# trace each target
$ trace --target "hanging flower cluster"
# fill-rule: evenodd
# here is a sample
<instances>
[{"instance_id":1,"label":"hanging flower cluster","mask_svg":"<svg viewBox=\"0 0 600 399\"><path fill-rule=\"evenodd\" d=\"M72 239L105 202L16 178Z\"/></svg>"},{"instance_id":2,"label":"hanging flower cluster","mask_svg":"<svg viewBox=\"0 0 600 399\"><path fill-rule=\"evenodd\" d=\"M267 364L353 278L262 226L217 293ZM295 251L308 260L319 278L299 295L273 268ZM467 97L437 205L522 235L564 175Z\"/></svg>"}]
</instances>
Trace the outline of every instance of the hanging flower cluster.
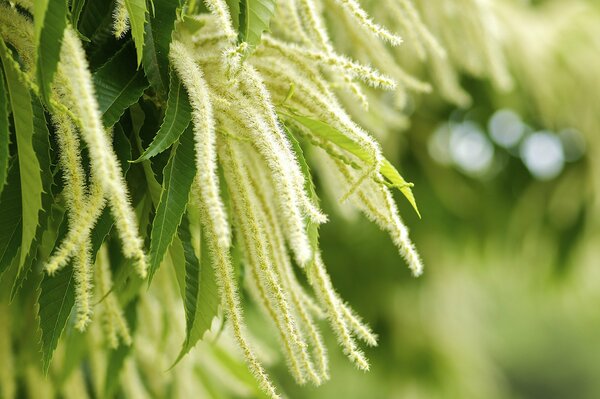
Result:
<instances>
[{"instance_id":1,"label":"hanging flower cluster","mask_svg":"<svg viewBox=\"0 0 600 399\"><path fill-rule=\"evenodd\" d=\"M102 317L105 337L110 347L132 344L132 333L123 309L126 301L119 290L125 282L152 279L162 262L174 265L186 313L187 337L179 359L203 336L195 332L196 311L201 305L206 272L210 274L218 287L218 302L249 367L263 389L271 398L279 396L254 350L245 327L236 262L241 260L244 286L276 328L289 368L298 383L320 384L329 378L327 354L316 320L326 318L346 356L363 371L370 367L357 341L375 346L378 338L335 290L324 264L318 242L318 226L328 220L319 206L311 168L323 177L327 189L342 206L357 209L388 233L414 275L421 275L423 267L394 201L392 189L399 189L417 210L409 184L383 155L377 140L355 122L357 104L364 110L375 101L376 112L400 114L411 92L428 93L432 88L400 66L402 40L395 27L407 36L419 61L429 57L443 93L460 104L469 101L456 82L456 72L445 63L448 54L428 30L415 4L408 0L385 0L373 8L379 24L356 0L292 0L245 2L205 0L206 13L193 0L175 7L157 0L155 14L149 17L139 1L117 0L111 8L111 25L92 32L91 43L112 35L120 40L133 39L142 68L121 88L102 81L102 72L118 61L128 46L98 66L89 66L97 51L87 44L73 16L93 18L94 9L71 9L71 20L63 25L50 82L45 81L43 36L52 16L25 0L14 5L0 1L1 55L13 108L21 185L34 171L24 157L26 147L15 108L18 89L24 87L32 103L43 104L51 116L51 135L56 143L62 184L49 203L65 207L66 229L60 234L50 222L39 240L36 228L23 230L21 257L12 262L20 272L27 260L26 243L43 253L44 282L67 270L73 270L75 327L84 332L92 323L96 307ZM139 99L157 104L165 119L145 151L133 116ZM143 194L133 194L125 172L130 166L119 157L120 149L115 143L128 121L134 126L126 134L141 155L131 165L145 177ZM484 34L480 37L493 79L503 86L509 85L498 50ZM487 33L484 2L473 1L478 7L467 7L470 33ZM117 238L128 269L112 266ZM97 233L106 217L114 223L116 234ZM172 9L173 20L164 28L159 7ZM394 101L380 99L372 90L392 90ZM464 66L484 73L477 59L467 58ZM151 44L162 51L147 46L161 28L168 32ZM155 159L171 147L167 165ZM56 244L48 250L38 244L47 238ZM471 1L455 0L447 5L458 7ZM308 284L299 281L295 268L300 269ZM153 59L161 57L168 70L157 72L162 63ZM107 111L120 107L111 122ZM33 206L27 195L23 194L23 206ZM43 349L51 356L56 342ZM140 90L129 89L141 78ZM35 204L44 213L51 209ZM138 284L135 295L143 297Z\"/></svg>"}]
</instances>

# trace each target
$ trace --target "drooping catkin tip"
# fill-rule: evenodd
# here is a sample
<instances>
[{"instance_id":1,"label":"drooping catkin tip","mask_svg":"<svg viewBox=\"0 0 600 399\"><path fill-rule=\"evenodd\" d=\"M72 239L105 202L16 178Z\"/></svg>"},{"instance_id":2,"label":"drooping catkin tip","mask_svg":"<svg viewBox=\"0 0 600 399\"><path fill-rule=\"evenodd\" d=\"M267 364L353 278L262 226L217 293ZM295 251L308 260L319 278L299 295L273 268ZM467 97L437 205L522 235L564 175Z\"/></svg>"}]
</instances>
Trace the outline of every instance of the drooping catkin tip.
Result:
<instances>
[{"instance_id":1,"label":"drooping catkin tip","mask_svg":"<svg viewBox=\"0 0 600 399\"><path fill-rule=\"evenodd\" d=\"M142 253L142 254L138 255L137 259L135 259L135 267L138 274L140 278L145 279L147 276L148 264L146 256Z\"/></svg>"}]
</instances>

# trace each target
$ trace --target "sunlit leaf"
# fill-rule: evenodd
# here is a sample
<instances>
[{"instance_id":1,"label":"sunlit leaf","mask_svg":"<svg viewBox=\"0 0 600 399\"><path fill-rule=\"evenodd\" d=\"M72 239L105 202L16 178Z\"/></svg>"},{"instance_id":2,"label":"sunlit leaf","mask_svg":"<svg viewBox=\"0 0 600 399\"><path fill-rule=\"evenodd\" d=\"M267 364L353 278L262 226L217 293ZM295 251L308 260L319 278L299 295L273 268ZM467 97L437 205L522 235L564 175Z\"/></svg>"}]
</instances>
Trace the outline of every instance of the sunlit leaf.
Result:
<instances>
[{"instance_id":1,"label":"sunlit leaf","mask_svg":"<svg viewBox=\"0 0 600 399\"><path fill-rule=\"evenodd\" d=\"M364 148L342 132L325 122L299 114L291 110L287 109L281 112L283 116L290 118L301 124L308 129L314 134L324 139L329 141L352 154L368 164L374 162L370 153ZM391 183L389 184L399 189L407 199L419 216L420 216L413 193L411 189L412 183L406 182L392 164L385 158L379 172Z\"/></svg>"},{"instance_id":2,"label":"sunlit leaf","mask_svg":"<svg viewBox=\"0 0 600 399\"><path fill-rule=\"evenodd\" d=\"M36 72L39 89L43 99L47 104L49 101L51 84L57 69L64 30L67 22L67 0L48 0L36 2L35 12L38 10L37 4L47 3L43 14L39 15L35 13L35 18L36 34L39 25L38 22L44 21L39 34L37 37L37 61Z\"/></svg>"},{"instance_id":3,"label":"sunlit leaf","mask_svg":"<svg viewBox=\"0 0 600 399\"><path fill-rule=\"evenodd\" d=\"M137 65L139 66L142 61L144 41L144 27L146 20L147 9L146 4L146 0L124 0L128 15L131 27L131 33L135 44L137 57Z\"/></svg>"},{"instance_id":4,"label":"sunlit leaf","mask_svg":"<svg viewBox=\"0 0 600 399\"><path fill-rule=\"evenodd\" d=\"M23 223L20 260L20 267L24 263L32 243L35 239L39 216L39 212L42 208L41 197L43 190L40 166L33 144L34 127L33 122L32 98L26 84L22 79L17 64L12 58L4 42L0 39L0 55L7 80L7 85L15 126L22 194L22 207Z\"/></svg>"},{"instance_id":5,"label":"sunlit leaf","mask_svg":"<svg viewBox=\"0 0 600 399\"><path fill-rule=\"evenodd\" d=\"M276 8L276 1L272 0L240 0L239 7L239 40L247 43L251 46L256 46L261 40L262 33L269 30L270 23Z\"/></svg>"}]
</instances>

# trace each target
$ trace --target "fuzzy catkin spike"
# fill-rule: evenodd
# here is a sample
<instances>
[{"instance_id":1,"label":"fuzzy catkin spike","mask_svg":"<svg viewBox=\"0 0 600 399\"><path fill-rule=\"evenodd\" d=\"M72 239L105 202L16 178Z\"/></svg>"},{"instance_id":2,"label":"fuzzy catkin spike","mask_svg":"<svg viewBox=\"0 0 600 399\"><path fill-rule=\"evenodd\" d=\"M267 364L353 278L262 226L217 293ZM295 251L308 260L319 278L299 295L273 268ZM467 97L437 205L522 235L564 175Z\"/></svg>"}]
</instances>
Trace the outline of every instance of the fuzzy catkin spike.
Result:
<instances>
[{"instance_id":1,"label":"fuzzy catkin spike","mask_svg":"<svg viewBox=\"0 0 600 399\"><path fill-rule=\"evenodd\" d=\"M217 24L221 32L223 32L230 41L238 36L233 28L231 17L227 3L223 0L203 0L209 10L216 16L217 20Z\"/></svg>"},{"instance_id":2,"label":"fuzzy catkin spike","mask_svg":"<svg viewBox=\"0 0 600 399\"><path fill-rule=\"evenodd\" d=\"M289 159L284 158L284 151L277 141L267 123L262 117L261 113L257 113L248 99L238 94L234 93L236 101L236 112L230 109L221 109L232 121L240 126L242 131L253 132L252 138L257 149L264 159L273 177L274 182L278 185L277 197L278 201L278 206L288 241L295 255L298 264L303 265L308 263L312 257L312 253L298 197L298 190L292 186L294 182L290 177Z\"/></svg>"},{"instance_id":3,"label":"fuzzy catkin spike","mask_svg":"<svg viewBox=\"0 0 600 399\"><path fill-rule=\"evenodd\" d=\"M327 312L330 323L337 336L338 341L347 357L361 370L369 370L369 364L363 353L358 347L352 335L349 327L343 313L341 301L336 293L326 272L320 253L316 252L314 261L309 268L309 281Z\"/></svg>"},{"instance_id":4,"label":"fuzzy catkin spike","mask_svg":"<svg viewBox=\"0 0 600 399\"><path fill-rule=\"evenodd\" d=\"M313 60L318 63L331 67L341 69L353 76L355 76L371 86L376 88L380 87L387 90L392 90L397 86L393 79L382 75L368 66L362 65L350 60L346 57L331 52L327 53L322 51L309 49L290 43L286 43L271 37L265 36L264 43L285 53L295 53Z\"/></svg>"},{"instance_id":5,"label":"fuzzy catkin spike","mask_svg":"<svg viewBox=\"0 0 600 399\"><path fill-rule=\"evenodd\" d=\"M290 295L294 309L302 321L301 328L306 330L309 340L313 347L313 355L317 362L317 368L318 376L311 377L315 383L321 382L329 379L327 354L319 331L308 311L308 307L319 314L323 312L306 293L297 281L293 271L291 261L287 252L280 227L272 210L274 205L268 201L264 192L266 187L270 187L270 183L255 161L252 166L252 171L249 175L253 188L260 202L260 213L265 220L267 238L266 242L272 254L274 261Z\"/></svg>"},{"instance_id":6,"label":"fuzzy catkin spike","mask_svg":"<svg viewBox=\"0 0 600 399\"><path fill-rule=\"evenodd\" d=\"M217 161L215 123L213 116L213 107L210 101L210 93L201 71L195 63L188 49L181 42L172 42L169 55L170 59L188 94L192 108L192 121L194 128L194 137L195 141L197 170L201 195L206 206L207 214L214 220L215 233L221 247L228 248L231 243L231 235L224 205L219 194L219 183L217 175Z\"/></svg>"},{"instance_id":7,"label":"fuzzy catkin spike","mask_svg":"<svg viewBox=\"0 0 600 399\"><path fill-rule=\"evenodd\" d=\"M132 339L130 331L124 316L123 311L118 302L115 293L111 291L113 287L108 249L107 244L103 244L98 253L95 267L96 271L97 290L100 298L104 298L100 304L103 309L102 313L103 323L110 347L114 349L118 347L119 343L118 337L120 336L124 344L128 346L132 344Z\"/></svg>"},{"instance_id":8,"label":"fuzzy catkin spike","mask_svg":"<svg viewBox=\"0 0 600 399\"><path fill-rule=\"evenodd\" d=\"M244 158L241 151L235 148L234 144L224 139L223 149L221 157L226 167L225 171L228 178L228 186L232 191L231 197L236 215L240 222L243 238L249 258L258 269L257 280L259 287L263 284L268 295L272 297L274 306L278 313L276 316L280 321L283 328L281 332L288 345L292 347L292 354L297 351L300 355L300 359L291 358L294 363L299 362L312 378L318 383L321 383L314 371L307 352L307 345L297 327L295 318L292 316L286 295L281 286L280 279L275 272L267 250L269 243L265 236L264 228L261 228L258 218L257 211L260 207L258 200L253 196L251 183L249 178L244 171L237 159Z\"/></svg>"},{"instance_id":9,"label":"fuzzy catkin spike","mask_svg":"<svg viewBox=\"0 0 600 399\"><path fill-rule=\"evenodd\" d=\"M259 73L252 67L247 64L244 68L245 76L245 83L241 86L245 87L262 112L264 118L270 129L273 139L277 141L283 158L290 174L293 180L292 189L296 192L296 196L300 199L300 204L304 212L313 222L321 224L326 222L327 218L313 201L309 197L304 189L305 185L305 179L300 169L298 161L295 157L288 140L279 121L271 100L269 93Z\"/></svg>"},{"instance_id":10,"label":"fuzzy catkin spike","mask_svg":"<svg viewBox=\"0 0 600 399\"><path fill-rule=\"evenodd\" d=\"M117 0L115 6L113 13L113 33L116 38L119 39L123 38L130 28L128 11L127 10L124 0Z\"/></svg>"},{"instance_id":11,"label":"fuzzy catkin spike","mask_svg":"<svg viewBox=\"0 0 600 399\"><path fill-rule=\"evenodd\" d=\"M92 274L90 254L90 242L86 240L78 250L75 257L74 268L75 293L76 315L75 327L79 330L83 332L91 321L92 309L91 301L93 285L92 282Z\"/></svg>"},{"instance_id":12,"label":"fuzzy catkin spike","mask_svg":"<svg viewBox=\"0 0 600 399\"><path fill-rule=\"evenodd\" d=\"M388 42L393 46L398 46L403 42L402 38L392 33L385 28L375 23L361 7L359 3L355 0L336 0L337 3L343 8L361 25L368 31L377 37Z\"/></svg>"},{"instance_id":13,"label":"fuzzy catkin spike","mask_svg":"<svg viewBox=\"0 0 600 399\"><path fill-rule=\"evenodd\" d=\"M105 193L111 208L122 243L123 252L126 257L134 259L137 273L144 279L147 273L147 262L143 247L143 242L139 235L137 223L134 212L129 201L127 188L118 161L102 123L99 108L94 93L91 74L88 67L86 57L80 42L71 28L66 28L61 53L60 70L66 78L69 94L72 98L72 103L80 120L85 121L81 127L81 134L87 145L90 156L93 176L99 181Z\"/></svg>"}]
</instances>

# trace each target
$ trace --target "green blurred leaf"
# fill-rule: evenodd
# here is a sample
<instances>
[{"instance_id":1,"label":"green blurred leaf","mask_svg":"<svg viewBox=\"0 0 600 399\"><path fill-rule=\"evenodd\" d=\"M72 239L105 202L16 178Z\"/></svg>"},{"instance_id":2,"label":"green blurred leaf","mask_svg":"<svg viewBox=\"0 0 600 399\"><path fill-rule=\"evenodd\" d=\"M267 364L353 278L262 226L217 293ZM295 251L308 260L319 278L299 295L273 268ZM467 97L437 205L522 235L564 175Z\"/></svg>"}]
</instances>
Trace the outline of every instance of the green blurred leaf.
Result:
<instances>
[{"instance_id":1,"label":"green blurred leaf","mask_svg":"<svg viewBox=\"0 0 600 399\"><path fill-rule=\"evenodd\" d=\"M251 46L255 46L260 43L262 32L269 31L270 22L275 12L276 4L276 0L240 0L239 5L239 40L247 43Z\"/></svg>"},{"instance_id":2,"label":"green blurred leaf","mask_svg":"<svg viewBox=\"0 0 600 399\"><path fill-rule=\"evenodd\" d=\"M190 191L196 171L193 131L190 126L183 134L177 146L173 148L171 158L167 164L163 173L163 188L152 226L150 250L150 268L149 272L150 280L162 262L164 255L171 243L187 206Z\"/></svg>"},{"instance_id":3,"label":"green blurred leaf","mask_svg":"<svg viewBox=\"0 0 600 399\"><path fill-rule=\"evenodd\" d=\"M35 18L36 34L38 27L38 22L43 20L43 25L37 39L37 59L36 72L38 84L41 96L46 103L49 103L51 85L58 65L60 52L64 31L67 21L67 0L47 0L34 2L37 4L47 3L43 14L38 15L36 12ZM37 11L37 6L33 11Z\"/></svg>"},{"instance_id":4,"label":"green blurred leaf","mask_svg":"<svg viewBox=\"0 0 600 399\"><path fill-rule=\"evenodd\" d=\"M186 91L174 72L170 72L170 84L169 95L164 119L158 132L149 146L135 162L146 160L162 152L171 146L181 135L188 126L191 119L191 108Z\"/></svg>"},{"instance_id":5,"label":"green blurred leaf","mask_svg":"<svg viewBox=\"0 0 600 399\"><path fill-rule=\"evenodd\" d=\"M13 59L4 42L0 39L0 55L7 80L8 91L14 119L22 192L22 205L23 225L19 269L24 263L31 246L35 238L39 217L39 212L42 208L41 196L43 191L42 180L40 169L40 165L33 146L33 139L34 131L33 120L32 99L26 83L22 81L22 77L18 65Z\"/></svg>"},{"instance_id":6,"label":"green blurred leaf","mask_svg":"<svg viewBox=\"0 0 600 399\"><path fill-rule=\"evenodd\" d=\"M141 64L143 56L144 36L144 25L145 25L147 9L146 4L146 0L124 0L129 18L131 29L131 33L136 47L137 59L137 67Z\"/></svg>"},{"instance_id":7,"label":"green blurred leaf","mask_svg":"<svg viewBox=\"0 0 600 399\"><path fill-rule=\"evenodd\" d=\"M100 110L103 115L103 122L106 127L111 127L118 121L126 109L139 100L148 84L142 70L138 70L135 63L135 56L132 51L131 43L122 48L119 52L93 74L93 80Z\"/></svg>"}]
</instances>

